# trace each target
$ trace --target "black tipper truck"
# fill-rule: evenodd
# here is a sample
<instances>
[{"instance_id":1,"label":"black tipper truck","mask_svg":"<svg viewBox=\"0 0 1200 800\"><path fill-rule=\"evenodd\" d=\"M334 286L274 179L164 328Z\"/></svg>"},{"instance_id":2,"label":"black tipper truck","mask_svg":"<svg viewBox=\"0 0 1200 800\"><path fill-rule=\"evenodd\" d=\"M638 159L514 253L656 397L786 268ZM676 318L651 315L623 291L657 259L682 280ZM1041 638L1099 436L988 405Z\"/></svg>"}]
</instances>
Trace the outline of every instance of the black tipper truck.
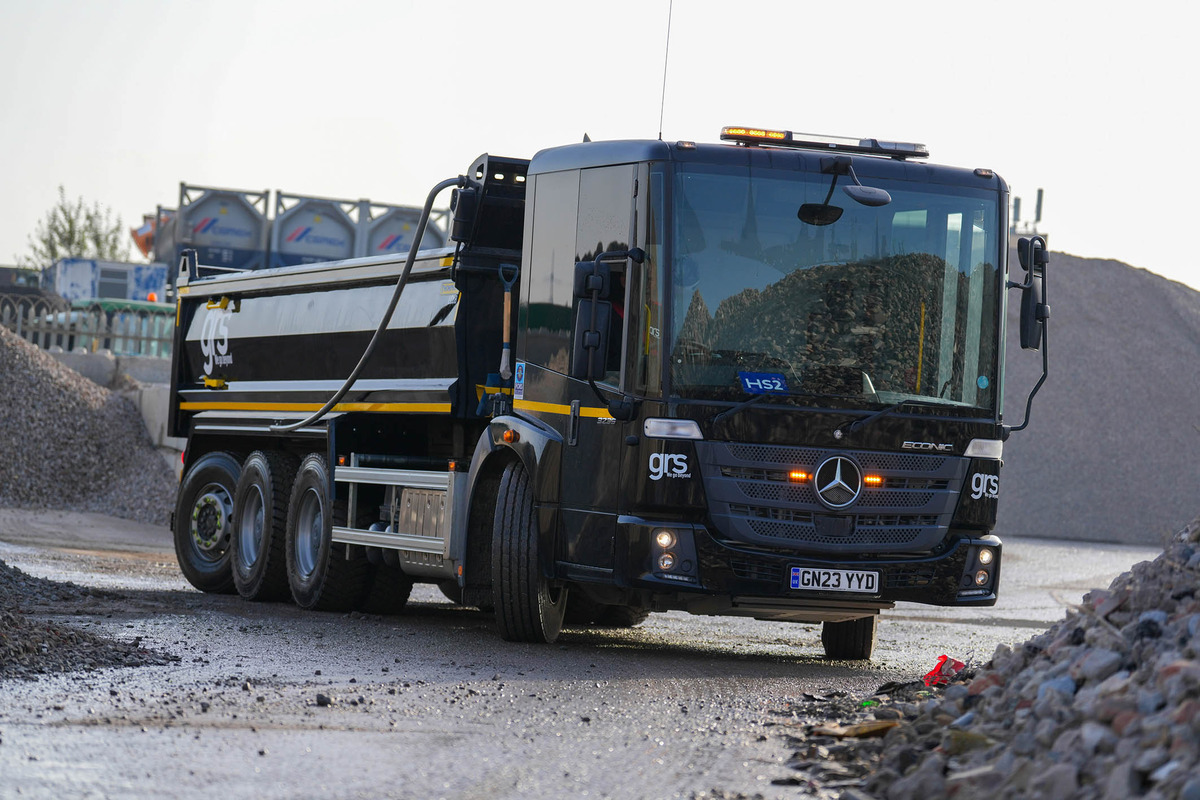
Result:
<instances>
[{"instance_id":1,"label":"black tipper truck","mask_svg":"<svg viewBox=\"0 0 1200 800\"><path fill-rule=\"evenodd\" d=\"M431 191L414 242L419 242L437 193L453 187L453 248L245 272L206 267L185 253L179 281L170 428L188 441L173 527L181 571L201 591L237 591L249 600L292 599L304 608L400 610L415 582L432 582L457 603L493 610L505 640L552 642L564 624L637 625L655 610L824 623L822 640L830 658L869 658L878 614L898 601L958 606L992 606L998 594L1002 548L994 528L1003 443L1015 428L1004 424L1002 397L1007 288L1020 290L1023 347L1046 351L1045 241L1021 240L1022 272L1008 274L1008 188L994 172L929 165L924 146L726 127L720 144L650 141L587 142L544 150L529 160L486 156Z\"/></svg>"}]
</instances>

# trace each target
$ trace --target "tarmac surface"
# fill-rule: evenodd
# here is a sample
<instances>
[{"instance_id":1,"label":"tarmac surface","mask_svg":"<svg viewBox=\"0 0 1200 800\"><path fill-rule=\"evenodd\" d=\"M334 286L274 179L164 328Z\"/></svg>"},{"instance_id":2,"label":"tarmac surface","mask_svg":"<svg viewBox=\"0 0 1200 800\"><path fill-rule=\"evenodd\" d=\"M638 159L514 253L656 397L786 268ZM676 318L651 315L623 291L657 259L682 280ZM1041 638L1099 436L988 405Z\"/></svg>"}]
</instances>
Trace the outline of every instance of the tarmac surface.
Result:
<instances>
[{"instance_id":1,"label":"tarmac surface","mask_svg":"<svg viewBox=\"0 0 1200 800\"><path fill-rule=\"evenodd\" d=\"M1066 607L1158 549L1023 539L1006 542L1001 602L991 609L947 609L904 604L881 618L875 658L870 662L830 662L822 659L818 626L658 613L633 630L570 629L551 647L500 642L491 615L452 606L432 587L418 586L403 616L310 613L286 604L257 604L195 592L179 576L168 530L90 514L0 510L0 559L33 575L119 591L121 598L104 605L64 610L54 621L177 656L173 665L90 671L0 684L0 797L350 798L367 797L487 798L795 796L796 788L771 783L790 777L786 708L811 696L868 696L885 682L917 680L944 652L970 664L986 663L997 644L1022 642L1062 616Z\"/></svg>"}]
</instances>

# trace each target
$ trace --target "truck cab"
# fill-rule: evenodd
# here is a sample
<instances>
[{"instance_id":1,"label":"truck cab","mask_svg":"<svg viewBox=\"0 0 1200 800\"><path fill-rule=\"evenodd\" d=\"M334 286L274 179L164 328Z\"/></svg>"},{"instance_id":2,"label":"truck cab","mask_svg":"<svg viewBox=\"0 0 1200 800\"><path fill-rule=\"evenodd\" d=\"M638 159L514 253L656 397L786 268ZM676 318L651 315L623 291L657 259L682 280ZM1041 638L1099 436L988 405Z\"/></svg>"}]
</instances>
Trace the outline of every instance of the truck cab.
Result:
<instances>
[{"instance_id":1,"label":"truck cab","mask_svg":"<svg viewBox=\"0 0 1200 800\"><path fill-rule=\"evenodd\" d=\"M595 601L828 624L850 640L869 639L876 613L900 600L949 605L992 605L999 585L1000 541L992 534L999 491L1007 187L993 172L918 165L919 150L850 143L786 142L733 133L730 144L643 142L584 143L537 154L529 166L513 414L555 431L558 463L536 482L535 502L554 537L554 577ZM884 204L867 206L835 188L861 184L887 194ZM602 346L590 375L579 342L590 328ZM602 273L596 293L583 288L580 271Z\"/></svg>"}]
</instances>

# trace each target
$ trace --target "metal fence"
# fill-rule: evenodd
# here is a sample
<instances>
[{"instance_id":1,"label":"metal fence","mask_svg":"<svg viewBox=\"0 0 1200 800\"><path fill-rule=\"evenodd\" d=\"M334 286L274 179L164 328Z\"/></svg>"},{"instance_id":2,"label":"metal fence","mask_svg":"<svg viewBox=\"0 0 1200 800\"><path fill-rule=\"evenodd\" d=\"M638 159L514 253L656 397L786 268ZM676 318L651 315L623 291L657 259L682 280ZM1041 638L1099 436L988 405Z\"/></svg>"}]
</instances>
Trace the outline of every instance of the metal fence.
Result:
<instances>
[{"instance_id":1,"label":"metal fence","mask_svg":"<svg viewBox=\"0 0 1200 800\"><path fill-rule=\"evenodd\" d=\"M0 323L31 343L43 349L59 347L66 351L86 350L93 353L106 349L117 355L127 355L169 357L171 353L174 323L174 312L99 303L62 310L40 299L0 295Z\"/></svg>"}]
</instances>

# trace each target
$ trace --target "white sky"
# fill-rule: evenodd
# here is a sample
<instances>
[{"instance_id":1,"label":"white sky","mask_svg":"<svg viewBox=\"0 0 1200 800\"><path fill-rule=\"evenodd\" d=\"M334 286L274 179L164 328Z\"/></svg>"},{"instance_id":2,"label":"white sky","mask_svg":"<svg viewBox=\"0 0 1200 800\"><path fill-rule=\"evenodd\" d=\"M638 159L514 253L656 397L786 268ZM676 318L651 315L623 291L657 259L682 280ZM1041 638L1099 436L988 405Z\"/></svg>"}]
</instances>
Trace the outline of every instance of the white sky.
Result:
<instances>
[{"instance_id":1,"label":"white sky","mask_svg":"<svg viewBox=\"0 0 1200 800\"><path fill-rule=\"evenodd\" d=\"M525 157L546 146L591 139L657 137L669 0L382 2L281 0L0 0L0 264L27 252L27 237L56 198L56 187L111 207L130 228L159 205L175 207L181 183L420 205L432 184L462 172L479 152ZM1124 261L1200 288L1200 265L1191 244L1198 208L1187 149L1199 140L1195 33L1200 14L1186 2L974 2L757 0L675 0L662 137L716 142L721 125L739 124L927 143L934 162L994 169L1008 181L1028 220L1039 187L1046 189L1042 226L1053 250Z\"/></svg>"}]
</instances>

